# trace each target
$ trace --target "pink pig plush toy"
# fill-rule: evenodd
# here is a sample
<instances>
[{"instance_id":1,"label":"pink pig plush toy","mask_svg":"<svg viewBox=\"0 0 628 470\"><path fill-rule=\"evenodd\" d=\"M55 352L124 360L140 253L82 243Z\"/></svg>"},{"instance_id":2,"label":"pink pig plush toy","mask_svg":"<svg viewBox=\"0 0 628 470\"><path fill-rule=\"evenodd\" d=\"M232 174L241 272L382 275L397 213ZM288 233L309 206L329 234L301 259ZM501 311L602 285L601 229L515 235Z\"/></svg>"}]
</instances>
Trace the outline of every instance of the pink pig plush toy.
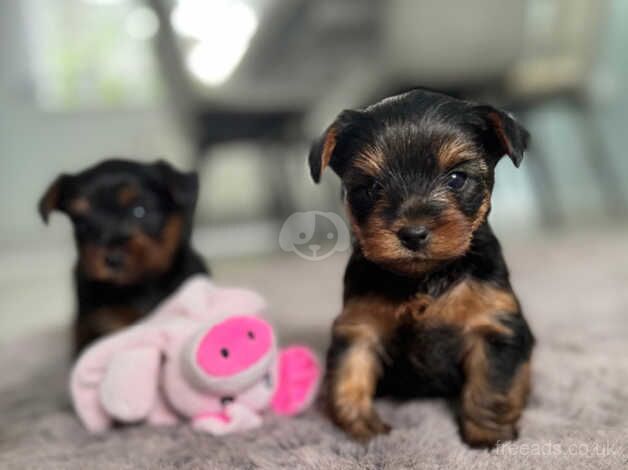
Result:
<instances>
[{"instance_id":1,"label":"pink pig plush toy","mask_svg":"<svg viewBox=\"0 0 628 470\"><path fill-rule=\"evenodd\" d=\"M307 347L293 346L279 349L273 328L261 317L267 306L258 294L247 290L216 287L206 276L195 276L187 281L146 320L130 328L100 340L83 353L73 368L69 385L74 406L81 421L90 432L97 433L110 429L113 422L132 423L144 421L153 425L168 425L177 423L180 418L190 419L195 429L218 435L251 429L261 424L261 412L269 408L279 415L294 415L304 410L313 400L319 383L320 367L315 355Z\"/></svg>"}]
</instances>

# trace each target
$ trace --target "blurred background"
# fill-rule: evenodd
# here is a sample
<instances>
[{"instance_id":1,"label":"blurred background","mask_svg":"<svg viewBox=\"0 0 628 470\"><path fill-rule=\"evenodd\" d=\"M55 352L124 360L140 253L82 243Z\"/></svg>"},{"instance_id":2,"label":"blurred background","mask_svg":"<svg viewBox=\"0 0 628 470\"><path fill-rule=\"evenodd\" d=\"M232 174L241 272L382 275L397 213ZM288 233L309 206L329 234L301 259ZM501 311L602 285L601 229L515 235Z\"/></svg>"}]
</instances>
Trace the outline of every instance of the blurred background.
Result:
<instances>
[{"instance_id":1,"label":"blurred background","mask_svg":"<svg viewBox=\"0 0 628 470\"><path fill-rule=\"evenodd\" d=\"M338 179L329 171L320 187L311 183L305 162L309 145L342 109L363 105L419 85L502 106L513 112L532 131L533 144L520 170L505 162L499 166L491 220L506 249L515 276L524 277L554 269L551 280L577 262L582 274L612 270L613 279L628 283L628 181L625 143L628 121L628 0L144 0L5 0L0 3L0 309L0 342L33 330L67 324L74 309L70 273L74 255L69 221L57 215L46 228L35 211L37 200L57 173L77 171L105 157L120 155L149 161L162 156L179 167L199 170L202 189L197 212L196 246L210 261L218 282L246 284L268 294L287 325L327 324L338 311L342 271L347 251L315 263L281 250L278 238L282 224L293 212L311 210L341 212ZM291 315L308 296L319 299L320 318Z\"/></svg>"}]
</instances>

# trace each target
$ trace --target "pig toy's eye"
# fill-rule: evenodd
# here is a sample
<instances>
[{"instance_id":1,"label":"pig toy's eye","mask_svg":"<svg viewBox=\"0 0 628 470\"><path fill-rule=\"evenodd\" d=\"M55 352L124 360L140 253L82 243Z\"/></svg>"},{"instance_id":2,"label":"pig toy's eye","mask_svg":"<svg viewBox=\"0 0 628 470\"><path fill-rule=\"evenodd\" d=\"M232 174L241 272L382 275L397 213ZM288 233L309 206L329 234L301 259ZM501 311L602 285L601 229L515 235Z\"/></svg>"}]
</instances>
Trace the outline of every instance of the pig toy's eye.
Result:
<instances>
[{"instance_id":1,"label":"pig toy's eye","mask_svg":"<svg viewBox=\"0 0 628 470\"><path fill-rule=\"evenodd\" d=\"M247 335L251 340L255 339L255 335L254 332L249 330L247 334Z\"/></svg>"},{"instance_id":2,"label":"pig toy's eye","mask_svg":"<svg viewBox=\"0 0 628 470\"><path fill-rule=\"evenodd\" d=\"M227 358L229 355L229 350L225 348L222 348L220 351L222 357Z\"/></svg>"}]
</instances>

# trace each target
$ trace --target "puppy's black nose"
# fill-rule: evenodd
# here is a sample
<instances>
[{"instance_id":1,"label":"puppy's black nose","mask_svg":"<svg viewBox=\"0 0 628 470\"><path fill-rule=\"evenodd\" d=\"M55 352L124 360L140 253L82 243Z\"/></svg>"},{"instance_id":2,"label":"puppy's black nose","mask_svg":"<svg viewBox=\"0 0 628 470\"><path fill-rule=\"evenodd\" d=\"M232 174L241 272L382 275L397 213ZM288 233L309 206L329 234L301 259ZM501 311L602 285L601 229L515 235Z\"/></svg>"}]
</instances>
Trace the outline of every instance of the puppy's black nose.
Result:
<instances>
[{"instance_id":1,"label":"puppy's black nose","mask_svg":"<svg viewBox=\"0 0 628 470\"><path fill-rule=\"evenodd\" d=\"M407 248L411 250L417 250L425 246L428 241L430 236L430 232L428 228L424 226L407 226L399 230L397 234L402 244Z\"/></svg>"},{"instance_id":2,"label":"puppy's black nose","mask_svg":"<svg viewBox=\"0 0 628 470\"><path fill-rule=\"evenodd\" d=\"M118 251L114 251L106 254L105 257L105 262L108 267L114 270L117 270L123 267L124 263L124 254Z\"/></svg>"}]
</instances>

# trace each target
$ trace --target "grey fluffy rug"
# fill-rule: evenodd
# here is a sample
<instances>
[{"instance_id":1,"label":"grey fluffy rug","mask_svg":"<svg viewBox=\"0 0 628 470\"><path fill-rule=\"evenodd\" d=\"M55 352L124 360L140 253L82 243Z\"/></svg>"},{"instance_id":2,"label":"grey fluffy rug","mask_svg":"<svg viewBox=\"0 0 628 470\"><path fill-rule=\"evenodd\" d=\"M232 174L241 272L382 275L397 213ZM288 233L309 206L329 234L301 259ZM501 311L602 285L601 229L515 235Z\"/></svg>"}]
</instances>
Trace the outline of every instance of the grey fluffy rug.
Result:
<instances>
[{"instance_id":1,"label":"grey fluffy rug","mask_svg":"<svg viewBox=\"0 0 628 470\"><path fill-rule=\"evenodd\" d=\"M488 468L609 469L628 468L628 250L625 234L615 237L581 237L567 241L557 240L511 247L508 254L518 292L539 342L534 359L534 393L522 420L520 440L489 451L470 450L460 441L454 420L445 404L439 401L417 401L401 404L378 402L380 413L395 427L390 435L377 438L366 446L353 443L330 425L315 409L296 419L268 418L263 428L249 433L220 438L194 433L184 426L166 429L130 428L117 430L103 437L91 437L83 431L70 409L65 388L65 342L61 332L49 332L2 347L0 363L0 469L101 469L260 468L271 469ZM279 258L255 265L226 269L223 278L258 287L278 306L275 320L286 337L299 337L322 349L331 316L338 307L339 284L343 261L340 257L324 263L309 263L291 258ZM305 284L300 281L307 278L321 281ZM267 265L271 261L273 276L268 276Z\"/></svg>"}]
</instances>

